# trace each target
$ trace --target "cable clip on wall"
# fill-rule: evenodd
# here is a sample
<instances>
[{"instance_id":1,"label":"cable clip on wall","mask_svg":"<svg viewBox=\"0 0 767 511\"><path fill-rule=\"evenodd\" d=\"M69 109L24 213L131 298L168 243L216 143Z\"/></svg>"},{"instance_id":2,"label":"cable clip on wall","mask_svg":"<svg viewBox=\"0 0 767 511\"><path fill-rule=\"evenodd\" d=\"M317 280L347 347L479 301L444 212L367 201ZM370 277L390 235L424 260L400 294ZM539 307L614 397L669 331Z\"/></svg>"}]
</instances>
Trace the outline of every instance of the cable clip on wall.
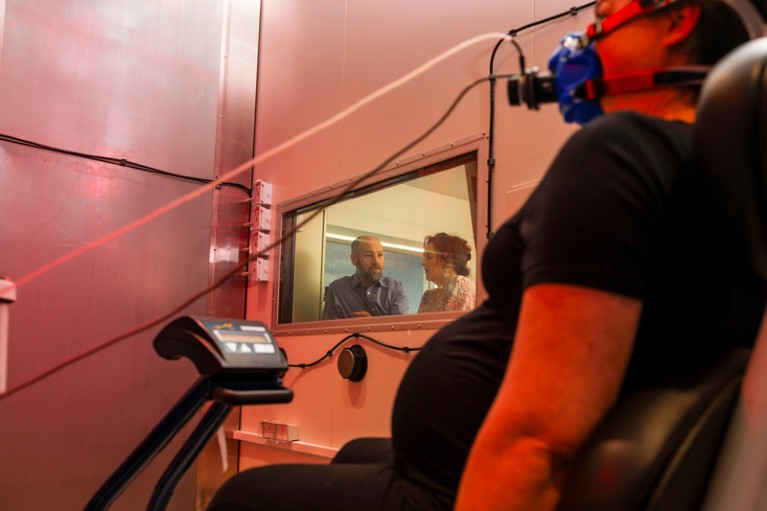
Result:
<instances>
[{"instance_id":1,"label":"cable clip on wall","mask_svg":"<svg viewBox=\"0 0 767 511\"><path fill-rule=\"evenodd\" d=\"M247 276L251 282L267 282L270 269L268 254L264 249L269 245L272 219L272 185L261 180L257 180L254 184L250 216L249 252L250 258L257 254L259 255L250 261Z\"/></svg>"}]
</instances>

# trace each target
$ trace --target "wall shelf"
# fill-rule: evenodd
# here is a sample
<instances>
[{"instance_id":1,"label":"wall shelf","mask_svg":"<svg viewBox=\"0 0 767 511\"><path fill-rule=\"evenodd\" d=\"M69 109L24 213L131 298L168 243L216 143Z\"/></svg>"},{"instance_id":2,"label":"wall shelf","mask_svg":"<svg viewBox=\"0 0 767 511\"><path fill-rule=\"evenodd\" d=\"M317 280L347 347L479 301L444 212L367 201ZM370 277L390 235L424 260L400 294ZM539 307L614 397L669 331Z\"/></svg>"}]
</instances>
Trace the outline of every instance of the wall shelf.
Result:
<instances>
[{"instance_id":1,"label":"wall shelf","mask_svg":"<svg viewBox=\"0 0 767 511\"><path fill-rule=\"evenodd\" d=\"M287 442L280 442L266 439L253 432L237 430L232 432L232 438L237 440L265 446L273 448L328 458L333 458L339 449L323 445L299 441Z\"/></svg>"}]
</instances>

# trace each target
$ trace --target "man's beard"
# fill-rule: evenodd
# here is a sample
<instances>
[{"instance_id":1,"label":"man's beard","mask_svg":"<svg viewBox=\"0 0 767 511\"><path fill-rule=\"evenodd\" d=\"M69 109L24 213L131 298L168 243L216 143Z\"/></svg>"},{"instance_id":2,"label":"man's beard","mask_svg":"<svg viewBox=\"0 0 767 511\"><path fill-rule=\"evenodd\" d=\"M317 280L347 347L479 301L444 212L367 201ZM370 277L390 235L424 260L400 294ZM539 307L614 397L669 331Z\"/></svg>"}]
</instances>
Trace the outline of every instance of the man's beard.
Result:
<instances>
[{"instance_id":1,"label":"man's beard","mask_svg":"<svg viewBox=\"0 0 767 511\"><path fill-rule=\"evenodd\" d=\"M366 282L375 283L379 281L382 275L383 270L369 270L371 271L362 272L360 276L362 280Z\"/></svg>"}]
</instances>

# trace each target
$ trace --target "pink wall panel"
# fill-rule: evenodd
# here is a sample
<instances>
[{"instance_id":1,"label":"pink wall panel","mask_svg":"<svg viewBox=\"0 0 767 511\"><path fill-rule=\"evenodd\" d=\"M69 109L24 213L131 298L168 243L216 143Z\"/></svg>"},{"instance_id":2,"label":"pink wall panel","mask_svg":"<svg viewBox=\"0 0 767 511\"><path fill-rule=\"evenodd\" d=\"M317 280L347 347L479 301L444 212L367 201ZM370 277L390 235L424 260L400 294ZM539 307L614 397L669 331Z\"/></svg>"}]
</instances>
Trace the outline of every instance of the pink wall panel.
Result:
<instances>
[{"instance_id":1,"label":"pink wall panel","mask_svg":"<svg viewBox=\"0 0 767 511\"><path fill-rule=\"evenodd\" d=\"M235 1L175 0L171 2L111 0L1 0L2 70L0 77L0 133L70 150L124 159L187 176L213 179L221 164L252 154L255 95L256 51L248 56L251 79L246 92L229 96L225 106L239 113L219 124L222 54L223 7ZM208 285L210 276L233 264L222 252L240 254L247 211L245 189L228 187L208 193L144 226L69 261L20 287L9 320L9 386L13 386L167 311ZM5 511L54 508L65 510L82 509L103 482L198 377L189 361L169 362L158 357L151 345L157 326L102 351L0 401L0 507ZM117 229L198 188L201 184L5 142L0 145L0 271L14 280ZM115 510L143 509L159 476L181 442L175 441L111 507ZM208 299L200 299L181 313L244 314L244 279L235 279ZM195 469L190 470L177 489L168 509L189 510L195 505ZM225 84L239 81L236 69Z\"/></svg>"},{"instance_id":2,"label":"pink wall panel","mask_svg":"<svg viewBox=\"0 0 767 511\"><path fill-rule=\"evenodd\" d=\"M518 2L444 0L371 2L367 0L328 0L321 3L298 0L264 0L263 5L256 136L256 152L260 155L349 107L446 50L476 35L504 32L570 8L573 3L562 0L529 0ZM275 204L305 194L369 170L417 136L436 121L466 84L488 73L490 54L498 38L491 37L466 49L389 94L370 103L342 121L304 141L257 164L255 177L273 183ZM341 379L332 360L297 377L293 368L286 379L296 392L296 402L282 407L244 409L242 429L251 431L263 418L293 421L301 425L301 439L336 448L355 436L388 434L390 413L396 388L413 355L406 356L370 347L370 373L362 383L354 384ZM573 128L562 122L554 106L546 105L539 113L507 107L506 80L499 80L496 95L496 169L493 194L493 227L497 227L508 215L507 191L541 176L554 154ZM488 129L489 122L489 86L484 83L470 92L442 128L405 155L409 156ZM565 32L583 27L592 19L589 11L576 18L567 18L518 36L529 66L545 67L548 58ZM277 338L295 362L315 359L341 338L337 335L295 335ZM273 282L249 286L247 317L271 321ZM500 73L518 72L518 58L512 45L504 44L497 54L495 70ZM383 333L380 337L398 345L424 343L433 331ZM260 448L249 445L251 454Z\"/></svg>"}]
</instances>

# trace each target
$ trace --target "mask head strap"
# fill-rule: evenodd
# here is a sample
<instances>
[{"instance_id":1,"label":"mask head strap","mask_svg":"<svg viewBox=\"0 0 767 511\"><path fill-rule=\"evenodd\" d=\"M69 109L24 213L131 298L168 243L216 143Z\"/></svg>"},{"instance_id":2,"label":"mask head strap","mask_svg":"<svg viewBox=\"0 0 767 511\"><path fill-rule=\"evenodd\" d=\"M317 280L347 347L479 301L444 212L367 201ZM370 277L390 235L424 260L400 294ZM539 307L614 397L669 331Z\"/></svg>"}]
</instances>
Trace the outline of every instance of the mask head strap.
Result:
<instances>
[{"instance_id":1,"label":"mask head strap","mask_svg":"<svg viewBox=\"0 0 767 511\"><path fill-rule=\"evenodd\" d=\"M636 0L631 2L611 15L603 19L599 19L588 26L583 43L587 44L591 41L608 34L615 29L636 18L666 7L679 0ZM735 11L748 34L750 39L753 39L767 35L767 30L762 15L755 7L750 0L717 0L726 4Z\"/></svg>"},{"instance_id":2,"label":"mask head strap","mask_svg":"<svg viewBox=\"0 0 767 511\"><path fill-rule=\"evenodd\" d=\"M650 13L656 10L667 6L677 0L635 0L626 5L614 13L602 19L598 19L593 23L589 25L586 31L586 43L600 37L604 36L628 22L636 18Z\"/></svg>"}]
</instances>

